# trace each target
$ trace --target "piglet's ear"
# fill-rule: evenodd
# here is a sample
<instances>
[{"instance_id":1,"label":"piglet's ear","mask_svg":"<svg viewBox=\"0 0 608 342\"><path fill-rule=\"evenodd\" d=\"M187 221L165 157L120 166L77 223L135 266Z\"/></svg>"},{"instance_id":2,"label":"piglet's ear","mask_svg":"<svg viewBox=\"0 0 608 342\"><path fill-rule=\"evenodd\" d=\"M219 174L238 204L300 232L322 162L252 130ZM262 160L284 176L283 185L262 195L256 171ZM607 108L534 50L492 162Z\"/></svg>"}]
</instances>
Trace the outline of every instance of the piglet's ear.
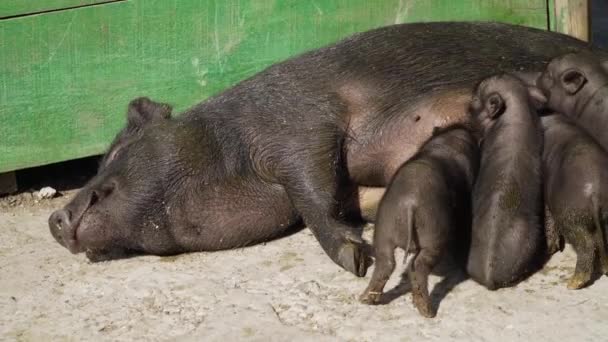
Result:
<instances>
[{"instance_id":1,"label":"piglet's ear","mask_svg":"<svg viewBox=\"0 0 608 342\"><path fill-rule=\"evenodd\" d=\"M529 86L527 87L530 98L536 110L542 109L548 101L548 99L547 98L539 88L534 86Z\"/></svg>"},{"instance_id":2,"label":"piglet's ear","mask_svg":"<svg viewBox=\"0 0 608 342\"><path fill-rule=\"evenodd\" d=\"M587 80L584 74L580 70L575 68L572 68L565 71L561 74L560 80L563 88L568 94L573 95L577 93L583 86Z\"/></svg>"},{"instance_id":3,"label":"piglet's ear","mask_svg":"<svg viewBox=\"0 0 608 342\"><path fill-rule=\"evenodd\" d=\"M129 124L140 126L145 124L153 120L162 119L167 119L171 117L172 108L170 105L153 101L146 97L141 97L133 100L129 103L127 117Z\"/></svg>"},{"instance_id":4,"label":"piglet's ear","mask_svg":"<svg viewBox=\"0 0 608 342\"><path fill-rule=\"evenodd\" d=\"M488 116L493 119L501 115L505 110L505 104L503 98L497 93L493 93L488 96L485 102L485 108L488 113Z\"/></svg>"}]
</instances>

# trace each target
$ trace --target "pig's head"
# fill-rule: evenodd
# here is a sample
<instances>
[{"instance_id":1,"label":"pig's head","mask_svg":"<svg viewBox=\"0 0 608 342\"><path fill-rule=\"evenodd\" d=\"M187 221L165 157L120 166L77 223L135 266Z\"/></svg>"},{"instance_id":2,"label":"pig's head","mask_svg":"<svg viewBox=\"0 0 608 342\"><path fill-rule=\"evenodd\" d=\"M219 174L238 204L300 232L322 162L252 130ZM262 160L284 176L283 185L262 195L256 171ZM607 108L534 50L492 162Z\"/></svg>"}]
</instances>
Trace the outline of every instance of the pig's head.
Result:
<instances>
[{"instance_id":1,"label":"pig's head","mask_svg":"<svg viewBox=\"0 0 608 342\"><path fill-rule=\"evenodd\" d=\"M546 102L546 98L538 88L524 84L520 79L508 74L503 74L490 77L484 80L476 87L471 101L470 110L477 130L482 136L495 125L499 118L501 118L506 111L525 111L525 113L529 113L531 109L540 109ZM510 115L508 120L517 120L516 116Z\"/></svg>"},{"instance_id":2,"label":"pig's head","mask_svg":"<svg viewBox=\"0 0 608 342\"><path fill-rule=\"evenodd\" d=\"M598 90L608 84L608 61L603 62L596 56L590 52L586 51L575 53L570 53L553 59L548 65L546 69L540 76L537 81L537 85L548 98L547 106L552 110L575 116L581 113L585 105Z\"/></svg>"},{"instance_id":3,"label":"pig's head","mask_svg":"<svg viewBox=\"0 0 608 342\"><path fill-rule=\"evenodd\" d=\"M109 259L131 252L167 252L164 244L171 240L166 228L166 218L163 210L165 179L166 172L162 155L163 145L165 145L162 126L169 122L172 108L168 105L154 102L147 98L137 98L128 105L127 125L117 136L102 160L97 175L63 208L52 213L49 219L50 231L56 240L73 253L86 252L88 258L93 261Z\"/></svg>"}]
</instances>

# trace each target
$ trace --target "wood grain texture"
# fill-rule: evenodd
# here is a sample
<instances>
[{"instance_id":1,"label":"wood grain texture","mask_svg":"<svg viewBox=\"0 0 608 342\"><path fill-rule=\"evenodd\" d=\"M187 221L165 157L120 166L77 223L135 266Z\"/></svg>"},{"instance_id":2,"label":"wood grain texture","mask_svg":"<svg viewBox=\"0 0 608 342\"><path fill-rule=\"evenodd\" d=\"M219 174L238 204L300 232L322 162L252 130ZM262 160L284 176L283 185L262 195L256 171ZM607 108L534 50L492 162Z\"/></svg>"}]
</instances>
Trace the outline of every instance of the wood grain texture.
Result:
<instances>
[{"instance_id":1,"label":"wood grain texture","mask_svg":"<svg viewBox=\"0 0 608 342\"><path fill-rule=\"evenodd\" d=\"M237 0L131 0L0 21L0 172L8 171L102 153L123 123L127 104L135 96L148 96L156 100L171 103L178 112L256 73L271 64L297 54L335 41L352 33L399 22L458 19L496 20L540 27L547 25L544 1L510 1L386 0L320 0L314 1L280 0L255 1Z\"/></svg>"},{"instance_id":2,"label":"wood grain texture","mask_svg":"<svg viewBox=\"0 0 608 342\"><path fill-rule=\"evenodd\" d=\"M554 3L554 21L553 30L567 34L588 42L590 37L589 32L590 27L589 22L589 4L588 0L552 0Z\"/></svg>"}]
</instances>

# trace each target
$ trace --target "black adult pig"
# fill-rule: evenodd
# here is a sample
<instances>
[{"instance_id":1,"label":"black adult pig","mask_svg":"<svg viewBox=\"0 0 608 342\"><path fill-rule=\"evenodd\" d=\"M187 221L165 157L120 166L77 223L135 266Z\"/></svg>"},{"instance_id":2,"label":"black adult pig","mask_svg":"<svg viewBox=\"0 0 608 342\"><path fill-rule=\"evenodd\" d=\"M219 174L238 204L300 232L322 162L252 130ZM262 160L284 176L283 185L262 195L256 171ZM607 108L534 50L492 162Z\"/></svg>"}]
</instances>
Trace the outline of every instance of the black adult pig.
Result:
<instances>
[{"instance_id":1,"label":"black adult pig","mask_svg":"<svg viewBox=\"0 0 608 342\"><path fill-rule=\"evenodd\" d=\"M368 304L374 304L379 300L384 287L395 267L395 249L399 247L415 254L408 274L412 285L413 302L422 316L431 317L435 315L428 292L428 276L448 248L450 241L455 237L462 238L469 235L463 233L470 228L470 194L478 167L478 153L477 142L467 129L455 128L439 134L424 145L418 153L398 170L380 203L378 210L378 218L374 233L374 246L376 265L369 285L361 297L361 301Z\"/></svg>"},{"instance_id":2,"label":"black adult pig","mask_svg":"<svg viewBox=\"0 0 608 342\"><path fill-rule=\"evenodd\" d=\"M541 226L542 208L541 166L542 150L542 132L535 108L540 107L546 100L539 89L526 87L521 81L510 75L500 75L491 77L481 82L471 103L472 113L481 133L482 139L480 168L473 192L473 209L472 236L467 270L473 279L490 289L494 289L510 285L530 272L544 244Z\"/></svg>"},{"instance_id":3,"label":"black adult pig","mask_svg":"<svg viewBox=\"0 0 608 342\"><path fill-rule=\"evenodd\" d=\"M52 214L49 224L54 235L73 252L86 251L89 258L98 260L126 250L163 255L185 252L232 248L267 240L303 219L331 259L352 273L362 276L365 272L365 257L359 233L344 219L348 212L357 212L356 185L385 186L400 165L409 159L432 134L434 129L468 121L467 109L473 84L482 77L501 71L541 71L551 58L569 51L588 48L585 43L564 35L511 25L487 23L422 23L390 26L355 35L333 45L309 52L273 66L188 110L177 118L169 119L167 107L142 98L131 104L126 127L112 144L98 173L66 207Z\"/></svg>"},{"instance_id":4,"label":"black adult pig","mask_svg":"<svg viewBox=\"0 0 608 342\"><path fill-rule=\"evenodd\" d=\"M560 115L552 115L541 118L544 132L543 170L544 176L545 200L558 233L573 246L577 254L577 261L574 274L569 280L567 286L571 289L581 288L590 282L597 265L601 266L601 273L608 274L608 259L605 233L608 220L608 193L608 154L594 139L564 116Z\"/></svg>"},{"instance_id":5,"label":"black adult pig","mask_svg":"<svg viewBox=\"0 0 608 342\"><path fill-rule=\"evenodd\" d=\"M548 108L571 117L602 145L604 149L608 150L608 62L603 62L596 56L588 52L566 54L556 58L551 61L537 82L539 87L548 97Z\"/></svg>"}]
</instances>

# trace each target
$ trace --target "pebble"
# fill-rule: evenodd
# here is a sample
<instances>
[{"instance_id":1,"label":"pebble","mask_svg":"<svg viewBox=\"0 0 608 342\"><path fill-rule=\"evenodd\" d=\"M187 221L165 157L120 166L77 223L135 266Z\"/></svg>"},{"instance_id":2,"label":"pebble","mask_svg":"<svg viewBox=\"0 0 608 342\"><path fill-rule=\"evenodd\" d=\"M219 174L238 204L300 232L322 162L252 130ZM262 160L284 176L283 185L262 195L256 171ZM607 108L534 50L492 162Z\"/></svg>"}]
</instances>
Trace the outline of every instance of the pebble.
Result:
<instances>
[{"instance_id":1,"label":"pebble","mask_svg":"<svg viewBox=\"0 0 608 342\"><path fill-rule=\"evenodd\" d=\"M56 194L57 192L54 188L50 187L44 187L34 194L35 196L38 200L49 199L53 198Z\"/></svg>"}]
</instances>

